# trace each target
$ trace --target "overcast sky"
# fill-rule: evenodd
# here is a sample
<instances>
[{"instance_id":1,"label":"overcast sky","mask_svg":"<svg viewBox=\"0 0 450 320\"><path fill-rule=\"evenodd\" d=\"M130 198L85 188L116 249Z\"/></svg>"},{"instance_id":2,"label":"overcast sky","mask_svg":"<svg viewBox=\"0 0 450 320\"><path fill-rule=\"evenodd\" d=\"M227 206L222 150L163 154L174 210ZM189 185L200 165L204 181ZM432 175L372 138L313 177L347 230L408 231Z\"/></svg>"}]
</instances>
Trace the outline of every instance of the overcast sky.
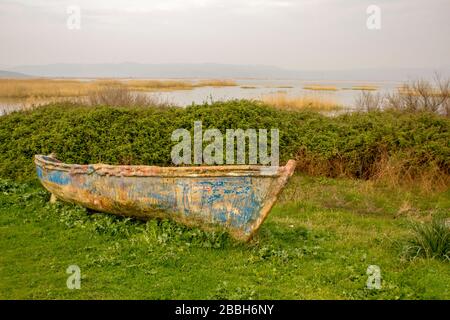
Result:
<instances>
[{"instance_id":1,"label":"overcast sky","mask_svg":"<svg viewBox=\"0 0 450 320\"><path fill-rule=\"evenodd\" d=\"M428 67L437 68L450 65L450 0L279 0L69 0L0 0L0 67L8 67L26 64L76 63L109 63L130 62L153 63L217 63L273 65L293 69L312 69L319 70L383 67ZM381 30L369 30L366 26L367 15L366 10L371 3L381 8ZM67 6L78 5L81 10L81 29L71 31L67 26Z\"/></svg>"}]
</instances>

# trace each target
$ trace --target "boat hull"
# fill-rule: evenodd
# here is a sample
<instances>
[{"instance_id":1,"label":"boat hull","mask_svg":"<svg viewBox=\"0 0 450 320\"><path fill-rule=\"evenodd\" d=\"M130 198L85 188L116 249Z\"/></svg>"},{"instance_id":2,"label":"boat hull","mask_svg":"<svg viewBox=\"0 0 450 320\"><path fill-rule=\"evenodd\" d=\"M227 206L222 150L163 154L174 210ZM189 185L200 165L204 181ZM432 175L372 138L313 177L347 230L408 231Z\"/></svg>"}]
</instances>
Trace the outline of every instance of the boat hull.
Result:
<instances>
[{"instance_id":1,"label":"boat hull","mask_svg":"<svg viewBox=\"0 0 450 320\"><path fill-rule=\"evenodd\" d=\"M295 162L291 160L286 166L276 168L256 166L167 167L141 166L113 166L101 164L89 165L75 165L65 164L49 156L36 155L35 162L38 176L44 187L60 200L78 204L97 211L141 218L168 218L189 226L196 226L206 229L218 227L226 229L234 238L246 241L250 239L262 224L274 204L279 193L295 169Z\"/></svg>"}]
</instances>

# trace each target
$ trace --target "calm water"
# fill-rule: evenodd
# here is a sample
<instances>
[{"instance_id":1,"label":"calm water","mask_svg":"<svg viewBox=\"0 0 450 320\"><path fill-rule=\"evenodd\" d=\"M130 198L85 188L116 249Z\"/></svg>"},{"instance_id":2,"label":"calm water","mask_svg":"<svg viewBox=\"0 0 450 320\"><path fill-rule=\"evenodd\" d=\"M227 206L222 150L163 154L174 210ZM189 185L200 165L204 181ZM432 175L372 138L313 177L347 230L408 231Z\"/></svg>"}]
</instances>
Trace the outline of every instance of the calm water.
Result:
<instances>
[{"instance_id":1,"label":"calm water","mask_svg":"<svg viewBox=\"0 0 450 320\"><path fill-rule=\"evenodd\" d=\"M166 101L179 106L185 106L193 103L197 104L214 101L224 101L234 99L258 99L265 95L282 92L290 96L296 97L301 96L316 97L333 101L346 107L351 109L354 105L357 97L360 95L361 91L357 90L349 90L344 88L350 88L354 86L371 85L378 87L377 92L382 94L392 92L401 84L396 82L367 82L345 81L316 81L294 80L270 80L240 79L235 81L239 86L229 87L201 87L190 90L183 90L147 93L150 95L154 95L163 101ZM13 100L2 100L0 103L0 115L6 113L25 107L27 107L27 101ZM312 85L333 86L341 90L333 91L317 91L302 89L308 85ZM42 100L37 104L44 104L47 100ZM241 88L247 86L253 88Z\"/></svg>"},{"instance_id":2,"label":"calm water","mask_svg":"<svg viewBox=\"0 0 450 320\"><path fill-rule=\"evenodd\" d=\"M300 96L317 97L333 101L350 108L354 106L356 98L360 95L361 91L357 90L349 90L344 88L350 88L354 86L371 85L379 87L377 91L382 94L394 91L400 84L396 82L371 82L339 81L314 81L292 80L236 80L239 86L231 87L221 87L217 88L211 87L202 87L191 90L185 90L157 93L156 95L165 101L181 106L185 106L194 103L198 103L236 99L258 99L265 95L283 92L290 96L296 97ZM303 89L303 86L314 85L333 86L342 90L332 91L316 91ZM242 86L250 86L256 88L242 88Z\"/></svg>"}]
</instances>

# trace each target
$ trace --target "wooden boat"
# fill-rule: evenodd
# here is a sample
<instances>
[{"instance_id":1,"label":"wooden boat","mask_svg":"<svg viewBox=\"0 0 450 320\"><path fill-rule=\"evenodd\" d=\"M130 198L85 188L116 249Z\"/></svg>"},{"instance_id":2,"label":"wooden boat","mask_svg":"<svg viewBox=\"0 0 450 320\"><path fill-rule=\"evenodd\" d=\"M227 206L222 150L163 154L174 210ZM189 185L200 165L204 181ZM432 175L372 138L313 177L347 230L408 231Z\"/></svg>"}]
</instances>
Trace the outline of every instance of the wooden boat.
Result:
<instances>
[{"instance_id":1,"label":"wooden boat","mask_svg":"<svg viewBox=\"0 0 450 320\"><path fill-rule=\"evenodd\" d=\"M35 155L35 162L39 179L45 188L57 199L78 204L97 211L140 218L168 218L189 226L198 226L204 229L210 229L215 226L225 228L234 238L247 241L254 235L268 215L280 192L295 169L295 161L291 160L284 167L272 167L252 165L209 166L199 167L178 167L132 166L98 164L80 165L63 163L51 156Z\"/></svg>"}]
</instances>

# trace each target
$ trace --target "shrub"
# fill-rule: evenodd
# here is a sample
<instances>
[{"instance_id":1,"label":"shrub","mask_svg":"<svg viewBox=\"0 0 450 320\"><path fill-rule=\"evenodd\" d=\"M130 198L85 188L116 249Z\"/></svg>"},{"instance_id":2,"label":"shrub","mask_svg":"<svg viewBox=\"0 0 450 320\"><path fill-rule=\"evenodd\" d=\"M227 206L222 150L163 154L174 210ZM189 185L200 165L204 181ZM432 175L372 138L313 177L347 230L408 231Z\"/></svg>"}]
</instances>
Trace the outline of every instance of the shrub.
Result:
<instances>
[{"instance_id":1,"label":"shrub","mask_svg":"<svg viewBox=\"0 0 450 320\"><path fill-rule=\"evenodd\" d=\"M363 91L356 101L356 107L361 110L366 111L389 109L405 112L413 113L422 112L428 112L450 117L450 79L441 79L439 75L436 75L434 81L418 80L403 84L396 92L383 95L377 93L375 94L367 91Z\"/></svg>"},{"instance_id":2,"label":"shrub","mask_svg":"<svg viewBox=\"0 0 450 320\"><path fill-rule=\"evenodd\" d=\"M382 172L388 172L400 181L417 178L424 172L428 172L430 179L439 179L447 184L450 173L450 120L428 113L401 113L394 111L344 114L336 117L327 117L311 111L295 111L278 110L255 101L238 100L211 104L195 105L185 108L168 107L164 108L116 107L89 107L72 104L55 104L28 111L16 112L0 118L0 177L24 180L35 179L34 167L32 160L34 155L56 153L59 159L66 162L83 164L99 162L117 164L160 165L171 166L172 133L175 129L184 128L193 131L194 121L201 120L204 128L218 128L223 134L229 128L256 129L278 128L280 132L280 161L284 162L291 158L298 159L298 169L313 174L332 176L342 175L367 179L384 177Z\"/></svg>"}]
</instances>

